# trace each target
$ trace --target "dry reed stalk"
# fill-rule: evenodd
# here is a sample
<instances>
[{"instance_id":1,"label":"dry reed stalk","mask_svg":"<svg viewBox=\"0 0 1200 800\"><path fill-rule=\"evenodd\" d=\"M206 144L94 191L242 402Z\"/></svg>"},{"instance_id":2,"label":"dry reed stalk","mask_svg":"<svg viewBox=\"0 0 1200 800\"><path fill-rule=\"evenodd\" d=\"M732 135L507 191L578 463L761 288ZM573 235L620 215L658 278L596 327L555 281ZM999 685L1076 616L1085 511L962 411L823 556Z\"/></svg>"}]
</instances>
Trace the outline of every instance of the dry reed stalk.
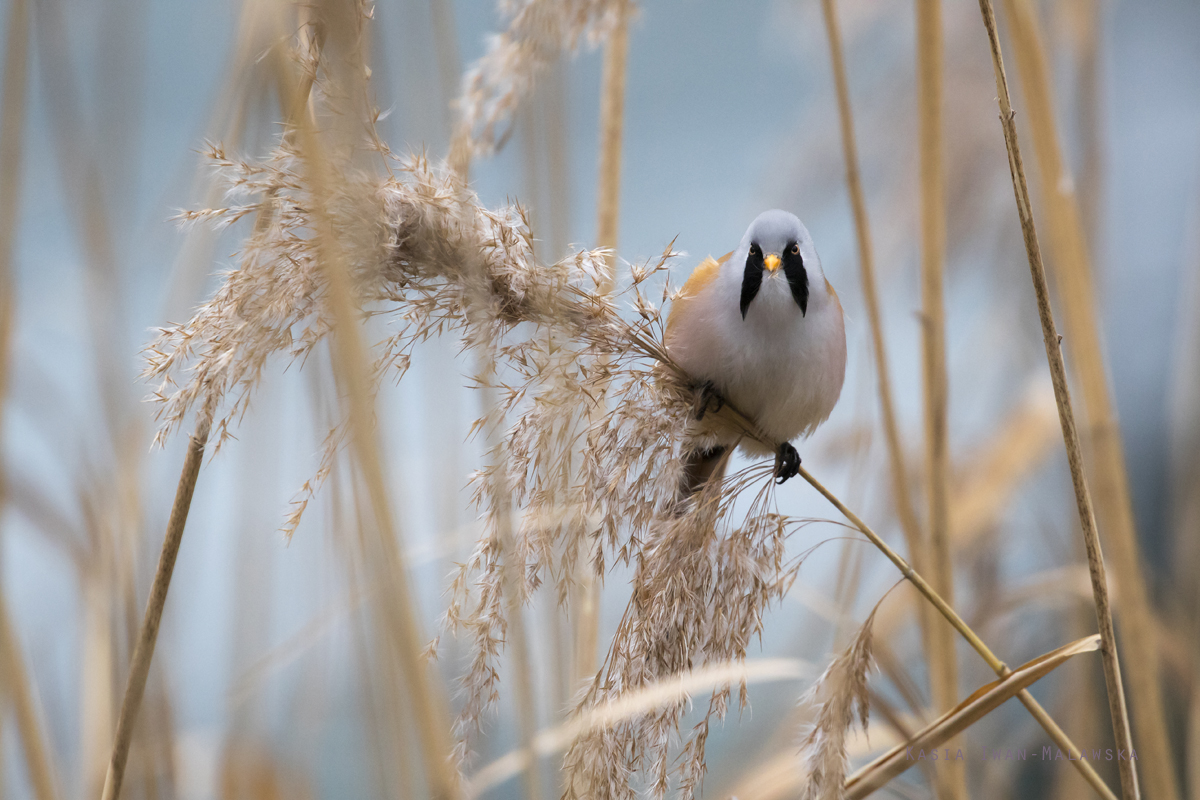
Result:
<instances>
[{"instance_id":1,"label":"dry reed stalk","mask_svg":"<svg viewBox=\"0 0 1200 800\"><path fill-rule=\"evenodd\" d=\"M1099 0L1075 0L1067 5L1066 10L1073 24L1078 96L1077 105L1077 123L1079 135L1082 141L1079 192L1082 219L1088 240L1094 246L1097 242L1105 192L1105 131L1101 57L1101 41L1104 30L1102 19L1106 6Z\"/></svg>"},{"instance_id":2,"label":"dry reed stalk","mask_svg":"<svg viewBox=\"0 0 1200 800\"><path fill-rule=\"evenodd\" d=\"M118 800L134 731L152 661L158 630L172 575L213 420L211 407L206 406L199 412L196 429L189 440L189 444L151 590L132 656L102 794L103 800ZM260 210L258 225L265 224L263 219L273 211L269 198ZM304 85L309 91L314 77L309 77Z\"/></svg>"},{"instance_id":3,"label":"dry reed stalk","mask_svg":"<svg viewBox=\"0 0 1200 800\"><path fill-rule=\"evenodd\" d=\"M294 67L282 53L277 53L275 67L286 118L293 120L298 152L314 202L316 264L326 281L328 305L331 311L335 368L347 398L347 418L352 451L366 487L372 519L359 527L360 537L364 528L375 534L365 542L368 568L379 572L374 583L381 588L384 617L418 728L426 781L434 798L448 800L460 794L458 776L451 763L451 749L440 696L430 680L427 664L421 655L424 641L411 597L406 568L398 544L397 529L387 496L381 456L373 429L374 412L370 373L350 283L350 269L332 232L334 227L324 205L332 196L324 143L305 109L310 93L300 91L311 84L295 74ZM325 34L335 39L345 52L361 54L355 37L362 19L360 7L352 4L341 14L320 18ZM366 74L359 66L356 78Z\"/></svg>"},{"instance_id":4,"label":"dry reed stalk","mask_svg":"<svg viewBox=\"0 0 1200 800\"><path fill-rule=\"evenodd\" d=\"M1016 62L1029 114L1042 204L1047 216L1051 274L1056 282L1072 358L1073 373L1082 388L1086 438L1090 446L1088 464L1095 487L1095 510L1121 594L1119 606L1121 632L1127 652L1139 654L1125 665L1130 694L1129 709L1143 747L1143 777L1149 797L1177 800L1180 795L1171 756L1172 750L1163 708L1158 649L1133 512L1119 425L1109 389L1106 364L1096 314L1093 269L1088 253L1087 238L1070 171L1061 153L1049 68L1036 11L1029 0L1006 0L1005 7L1010 24Z\"/></svg>"},{"instance_id":5,"label":"dry reed stalk","mask_svg":"<svg viewBox=\"0 0 1200 800\"><path fill-rule=\"evenodd\" d=\"M15 285L13 265L16 223L18 219L24 126L27 94L30 18L27 0L13 0L8 17L1 103L3 110L0 121L0 207L6 210L0 217L0 423L3 419L11 368L10 350L15 326ZM11 699L14 705L17 729L34 793L38 800L54 800L58 795L55 783L55 771L42 722L42 713L27 671L19 643L11 624L7 606L0 586L0 698ZM0 513L7 501L7 477L0 463Z\"/></svg>"},{"instance_id":6,"label":"dry reed stalk","mask_svg":"<svg viewBox=\"0 0 1200 800\"><path fill-rule=\"evenodd\" d=\"M980 0L980 9L989 39L997 88L1001 122L1007 149L1015 197L1035 292L1046 352L1056 397L1080 523L1083 534L1102 644L1103 663L1116 746L1132 752L1133 746L1115 637L1104 563L1089 491L1084 473L1082 452L1068 389L1060 339L1057 333L1050 304L1048 286L1031 210L1029 195L1018 143L1014 112L1011 105L993 8L991 0ZM1131 760L1119 761L1123 797L1127 800L1139 798L1136 763ZM1105 486L1106 491L1115 491L1117 487Z\"/></svg>"},{"instance_id":7,"label":"dry reed stalk","mask_svg":"<svg viewBox=\"0 0 1200 800\"><path fill-rule=\"evenodd\" d=\"M999 677L1006 678L1013 671L993 653L983 641L925 579L842 502L801 466L799 474L823 496L879 549L899 570L904 576L939 612L963 637ZM1031 694L1023 690L1016 695L1057 745L1071 755L1076 768L1099 795L1107 800L1116 800L1116 797L1086 760L1079 761L1080 751Z\"/></svg>"},{"instance_id":8,"label":"dry reed stalk","mask_svg":"<svg viewBox=\"0 0 1200 800\"><path fill-rule=\"evenodd\" d=\"M618 244L624 108L628 44L628 18L630 10L628 0L616 0L614 23L605 46L601 92L599 181L597 203L597 247L608 250L608 280L600 289L607 294L613 290L617 260L616 249ZM600 617L600 584L589 570L584 570L579 594L583 597L576 620L575 664L577 681L594 674L597 660Z\"/></svg>"},{"instance_id":9,"label":"dry reed stalk","mask_svg":"<svg viewBox=\"0 0 1200 800\"><path fill-rule=\"evenodd\" d=\"M603 68L600 122L600 153L596 241L598 247L615 251L609 256L610 274L615 266L619 224L620 192L624 107L628 44L628 0L617 0L616 21L605 48Z\"/></svg>"},{"instance_id":10,"label":"dry reed stalk","mask_svg":"<svg viewBox=\"0 0 1200 800\"><path fill-rule=\"evenodd\" d=\"M944 292L946 201L944 161L943 100L944 49L940 0L916 0L916 33L918 126L921 199L920 226L921 230L922 366L924 394L925 460L929 574L937 591L953 605L953 553L949 531L948 379L946 361ZM934 708L941 714L958 703L958 673L953 632L943 624L933 623L930 627L930 681ZM936 784L939 797L960 800L967 797L965 766L953 760L938 770Z\"/></svg>"},{"instance_id":11,"label":"dry reed stalk","mask_svg":"<svg viewBox=\"0 0 1200 800\"><path fill-rule=\"evenodd\" d=\"M190 440L155 575L132 657L102 795L103 800L116 800L119 796L131 742L149 672L165 602L210 429L211 417L201 412L196 429Z\"/></svg>"},{"instance_id":12,"label":"dry reed stalk","mask_svg":"<svg viewBox=\"0 0 1200 800\"><path fill-rule=\"evenodd\" d=\"M858 154L841 37L834 0L821 0L830 48L838 107L847 183L854 218L860 266L860 277L870 328L881 414L890 467L891 494L910 557L919 570L922 566L924 553L921 528L912 502L904 460L904 450L897 427L875 272L873 249L867 209L860 178ZM923 605L918 613L926 648L932 663L928 630L933 618Z\"/></svg>"}]
</instances>

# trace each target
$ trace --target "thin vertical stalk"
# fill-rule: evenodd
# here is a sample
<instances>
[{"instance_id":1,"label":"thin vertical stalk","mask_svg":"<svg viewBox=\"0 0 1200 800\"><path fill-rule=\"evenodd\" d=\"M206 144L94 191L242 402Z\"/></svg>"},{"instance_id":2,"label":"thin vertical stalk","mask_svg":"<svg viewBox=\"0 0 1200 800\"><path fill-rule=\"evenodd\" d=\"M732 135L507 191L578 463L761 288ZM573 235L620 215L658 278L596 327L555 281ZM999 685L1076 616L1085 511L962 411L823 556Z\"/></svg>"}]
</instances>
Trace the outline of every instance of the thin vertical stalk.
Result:
<instances>
[{"instance_id":1,"label":"thin vertical stalk","mask_svg":"<svg viewBox=\"0 0 1200 800\"><path fill-rule=\"evenodd\" d=\"M615 250L618 241L623 127L628 41L628 2L621 0L618 5L617 20L605 47L602 86L600 130L600 151L596 246ZM609 257L609 267L615 266L616 256L614 251ZM612 285L604 287L611 291Z\"/></svg>"},{"instance_id":2,"label":"thin vertical stalk","mask_svg":"<svg viewBox=\"0 0 1200 800\"><path fill-rule=\"evenodd\" d=\"M920 227L921 231L922 361L924 396L925 450L929 571L936 589L953 604L953 572L948 520L948 382L945 346L944 277L946 212L942 107L944 54L940 0L916 0L916 29L918 128L921 199ZM956 653L951 630L936 623L930 628L930 682L936 713L943 713L956 706L958 698ZM945 799L967 797L964 766L955 760L938 771L938 794Z\"/></svg>"},{"instance_id":3,"label":"thin vertical stalk","mask_svg":"<svg viewBox=\"0 0 1200 800\"><path fill-rule=\"evenodd\" d=\"M989 39L998 94L1000 117L1008 155L1017 208L1022 228L1067 455L1080 523L1083 534L1102 644L1101 652L1117 750L1133 751L1133 746L1121 675L1104 563L1089 491L1083 467L1082 452L1067 384L1064 360L1050 304L1048 286L1031 209L1027 184L1020 153L1015 122L991 0L980 0L980 8ZM1137 779L1136 760L1119 760L1122 789L1125 800L1135 800L1140 796Z\"/></svg>"},{"instance_id":4,"label":"thin vertical stalk","mask_svg":"<svg viewBox=\"0 0 1200 800\"><path fill-rule=\"evenodd\" d=\"M616 253L619 230L620 185L627 58L629 4L627 0L619 0L616 23L605 45L601 94L599 178L597 209L597 246L608 249L609 278L601 288L602 292L609 293L614 289L617 258ZM596 670L599 630L600 585L588 566L583 571L577 607L575 646L575 676L577 680L591 676Z\"/></svg>"},{"instance_id":5,"label":"thin vertical stalk","mask_svg":"<svg viewBox=\"0 0 1200 800\"><path fill-rule=\"evenodd\" d=\"M1180 794L1171 757L1172 750L1163 711L1158 652L1153 616L1142 567L1118 423L1109 390L1105 357L1100 340L1087 238L1070 173L1061 152L1054 111L1050 72L1035 10L1029 0L1005 0L1020 82L1029 110L1029 121L1039 174L1040 197L1049 223L1050 266L1062 306L1075 377L1082 388L1085 428L1090 443L1089 466L1096 491L1096 512L1120 590L1119 602L1121 632L1127 651L1139 655L1126 664L1130 696L1130 711L1143 748L1138 752L1149 797L1178 800Z\"/></svg>"},{"instance_id":6,"label":"thin vertical stalk","mask_svg":"<svg viewBox=\"0 0 1200 800\"><path fill-rule=\"evenodd\" d=\"M145 688L168 591L210 430L211 416L202 411L195 433L191 436L155 575L132 658L102 795L103 800L115 800L119 796L133 734Z\"/></svg>"},{"instance_id":7,"label":"thin vertical stalk","mask_svg":"<svg viewBox=\"0 0 1200 800\"><path fill-rule=\"evenodd\" d=\"M904 453L896 420L878 293L868 215L861 182L851 106L840 32L834 0L821 0L830 44L838 106L847 182L855 224L860 265L860 276L871 334L881 414L890 466L892 496L911 561L920 568L923 554L921 530L912 501L904 461ZM922 625L928 624L922 615Z\"/></svg>"},{"instance_id":8,"label":"thin vertical stalk","mask_svg":"<svg viewBox=\"0 0 1200 800\"><path fill-rule=\"evenodd\" d=\"M460 796L459 780L451 762L452 751L443 698L430 678L429 669L421 654L425 644L412 598L406 565L398 544L397 525L389 502L378 439L373 428L374 412L366 351L351 290L349 271L336 240L328 233L334 228L324 212L323 199L330 197L330 180L323 142L304 107L307 94L298 91L302 84L286 55L277 48L275 66L286 118L293 122L297 145L304 162L305 176L315 202L317 260L326 283L328 304L334 321L333 350L335 368L346 397L351 450L365 484L372 520L359 527L367 565L374 572L369 582L380 587L383 629L389 634L413 711L424 762L425 777L433 797L442 800Z\"/></svg>"},{"instance_id":9,"label":"thin vertical stalk","mask_svg":"<svg viewBox=\"0 0 1200 800\"><path fill-rule=\"evenodd\" d=\"M1074 0L1074 18L1080 29L1077 38L1076 68L1078 72L1078 127L1082 141L1080 186L1081 214L1087 239L1094 247L1099 228L1105 189L1104 150L1105 144L1103 113L1104 109L1100 54L1104 3L1099 0Z\"/></svg>"},{"instance_id":10,"label":"thin vertical stalk","mask_svg":"<svg viewBox=\"0 0 1200 800\"><path fill-rule=\"evenodd\" d=\"M904 455L895 414L875 272L868 214L861 182L855 134L841 37L834 0L821 0L830 47L837 99L848 190L854 217L860 265L860 276L871 334L881 414L890 465L892 497L911 561L918 571L925 571L927 549L912 501L904 461ZM934 608L920 603L916 610L927 660L930 665L945 663L942 654L947 647L950 630L939 623Z\"/></svg>"}]
</instances>

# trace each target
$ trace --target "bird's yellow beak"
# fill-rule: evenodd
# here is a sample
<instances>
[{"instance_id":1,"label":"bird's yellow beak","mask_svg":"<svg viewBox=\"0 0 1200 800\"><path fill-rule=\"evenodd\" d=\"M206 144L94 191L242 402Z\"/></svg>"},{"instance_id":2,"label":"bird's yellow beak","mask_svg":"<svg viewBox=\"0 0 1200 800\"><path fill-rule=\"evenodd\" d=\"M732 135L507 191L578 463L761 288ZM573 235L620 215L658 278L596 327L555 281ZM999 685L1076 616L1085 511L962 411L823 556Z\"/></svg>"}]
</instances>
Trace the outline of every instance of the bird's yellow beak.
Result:
<instances>
[{"instance_id":1,"label":"bird's yellow beak","mask_svg":"<svg viewBox=\"0 0 1200 800\"><path fill-rule=\"evenodd\" d=\"M773 272L778 269L781 263L780 257L774 254L770 254L765 257L764 262L765 270Z\"/></svg>"}]
</instances>

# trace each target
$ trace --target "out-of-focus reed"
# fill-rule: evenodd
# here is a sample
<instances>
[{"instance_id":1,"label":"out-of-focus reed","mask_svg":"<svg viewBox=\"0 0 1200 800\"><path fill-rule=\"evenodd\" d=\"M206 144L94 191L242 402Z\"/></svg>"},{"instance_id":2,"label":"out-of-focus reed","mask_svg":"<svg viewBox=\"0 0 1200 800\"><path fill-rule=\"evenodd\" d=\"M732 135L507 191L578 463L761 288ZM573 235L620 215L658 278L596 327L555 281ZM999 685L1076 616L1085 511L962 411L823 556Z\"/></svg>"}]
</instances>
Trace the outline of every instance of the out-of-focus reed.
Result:
<instances>
[{"instance_id":1,"label":"out-of-focus reed","mask_svg":"<svg viewBox=\"0 0 1200 800\"><path fill-rule=\"evenodd\" d=\"M981 82L945 70L965 45L960 12L917 3L917 125L921 183L921 241L924 455L909 452L888 354L897 352L879 304L908 279L875 255L866 207L889 196L871 194L875 126L859 160L847 68L833 0L824 0L845 159L883 428L890 503L871 499L873 411L821 440L830 464L849 468L854 502L847 505L805 469L804 477L908 579L881 601L854 546L846 546L833 602L802 582L799 569L818 547L812 521L780 512L801 482L776 491L763 464L745 467L687 511L675 506L679 448L692 436L692 394L661 345L662 320L685 265L669 245L660 257L630 264L616 257L620 196L639 187L621 179L623 93L638 9L624 0L530 0L502 6L507 26L465 78L448 157L392 155L374 102L371 8L359 3L247 3L233 60L246 72L227 126L203 149L214 180L205 204L179 217L196 231L210 226L239 241L233 267L188 322L167 326L147 351L164 440L181 426L213 424L213 450L230 445L268 378L287 363L312 376L322 455L283 524L288 537L323 520L351 598L327 611L351 623L369 749L362 760L378 795L476 797L518 773L525 796L744 795L856 796L899 774L905 746L944 746L952 735L983 746L1005 740L993 709L1017 695L1099 795L1114 796L1076 746L1104 735L1093 729L1062 731L1049 714L1076 721L1057 699L1034 700L1027 686L1096 644L1091 636L1011 671L984 641L1015 651L1036 627L1004 629L1008 615L1085 598L1070 564L1014 585L989 568L988 557L1026 480L1054 450L1053 407L1038 393L988 423L982 445L952 448L947 397L956 364L951 356L954 248L984 240L962 188L993 179L968 123L953 142L941 142L942 106ZM88 611L83 794L99 793L96 761L114 724L131 760L124 795L168 796L180 789L168 668L134 645L146 573L136 512L140 417L112 365L127 347L111 320L119 305L99 303L91 323L115 478L86 489L88 544L72 544ZM1075 479L1084 463L1099 484L1099 532L1117 543L1122 640L1139 652L1165 647L1138 566L1135 534L1089 286L1081 214L1051 179L1064 173L1035 10L1016 0L1006 3L1029 106L1060 295L1089 418L1084 453L1063 423ZM440 341L469 350L482 411L476 425L484 448L472 480L480 522L466 530L478 542L456 571L448 604L420 596L393 459L378 437L383 393ZM559 196L489 208L466 183L471 163L504 147L513 124L526 141L531 190L541 169L563 173L563 147L530 97L585 42L604 45L596 248L566 254ZM837 630L832 648L806 642L801 653L830 665L805 693L772 685L775 697L805 698L757 753L737 756L715 723L748 706L751 685L806 676L796 660L758 660L753 645L779 646L778 625L801 604ZM18 638L0 623L6 681L29 777L40 800L73 783L46 732ZM311 794L317 770L294 769L271 752L267 731L240 728L226 741L220 795L229 798ZM1177 797L1172 770L1179 756L1163 733L1160 667L1147 657L1128 669L1139 765L1151 796ZM15 209L20 102L27 35L21 2L13 2L6 54L0 200ZM102 296L122 294L100 182L87 179L76 209ZM954 763L891 784L936 788L940 796L1003 796L1001 787ZM267 654L237 691L240 704L336 622L322 624ZM440 1L429 8L440 91L458 70L450 10ZM12 326L12 213L0 231L0 321ZM960 634L1001 678L957 705L979 674L939 632ZM278 101L266 117L286 121L268 145L243 135L259 92ZM12 506L55 528L37 487L22 485ZM126 672L147 698L138 729L136 702L116 713ZM900 12L853 7L852 32ZM1095 593L1111 676L1116 669L1101 584ZM59 156L87 176L95 166L67 141ZM927 638L923 649L905 645L913 607ZM616 600L624 610L614 632L602 627L602 607ZM150 593L154 628L167 596L161 579ZM444 635L429 649L435 607L445 609ZM475 462L475 446L448 441L460 464ZM895 242L894 207L885 205L883 242ZM1104 574L1084 513L1093 577ZM904 536L907 561L887 541L893 523ZM1123 770L1123 795L1136 797L1131 770ZM1052 360L1061 409L1066 377ZM849 506L882 521L876 534ZM105 503L110 485L125 486L118 504ZM1071 639L1052 626L1037 642ZM930 498L920 514L911 501L916 489ZM0 354L11 350L7 327L0 325ZM1017 198L1030 237L1028 199ZM559 141L557 157L536 144ZM1080 691L1071 704L1098 704ZM893 113L884 101L865 113Z\"/></svg>"}]
</instances>

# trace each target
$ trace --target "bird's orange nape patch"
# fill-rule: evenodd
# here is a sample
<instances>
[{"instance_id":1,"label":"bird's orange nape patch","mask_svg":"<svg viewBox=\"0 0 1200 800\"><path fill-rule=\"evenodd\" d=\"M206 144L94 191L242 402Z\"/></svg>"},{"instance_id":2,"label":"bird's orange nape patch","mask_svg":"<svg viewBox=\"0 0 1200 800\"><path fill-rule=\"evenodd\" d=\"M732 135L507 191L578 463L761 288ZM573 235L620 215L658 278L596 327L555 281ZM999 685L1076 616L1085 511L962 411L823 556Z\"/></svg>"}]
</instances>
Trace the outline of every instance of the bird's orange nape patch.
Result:
<instances>
[{"instance_id":1,"label":"bird's orange nape patch","mask_svg":"<svg viewBox=\"0 0 1200 800\"><path fill-rule=\"evenodd\" d=\"M827 291L834 301L840 311L842 311L842 306L840 302L840 299L836 291L826 277L825 282Z\"/></svg>"},{"instance_id":2,"label":"bird's orange nape patch","mask_svg":"<svg viewBox=\"0 0 1200 800\"><path fill-rule=\"evenodd\" d=\"M689 303L718 277L721 265L733 254L730 253L715 261L711 256L706 257L695 269L685 283L680 293L673 302L667 323L667 333L671 330L673 322L677 320L679 316L687 313L686 309Z\"/></svg>"}]
</instances>

